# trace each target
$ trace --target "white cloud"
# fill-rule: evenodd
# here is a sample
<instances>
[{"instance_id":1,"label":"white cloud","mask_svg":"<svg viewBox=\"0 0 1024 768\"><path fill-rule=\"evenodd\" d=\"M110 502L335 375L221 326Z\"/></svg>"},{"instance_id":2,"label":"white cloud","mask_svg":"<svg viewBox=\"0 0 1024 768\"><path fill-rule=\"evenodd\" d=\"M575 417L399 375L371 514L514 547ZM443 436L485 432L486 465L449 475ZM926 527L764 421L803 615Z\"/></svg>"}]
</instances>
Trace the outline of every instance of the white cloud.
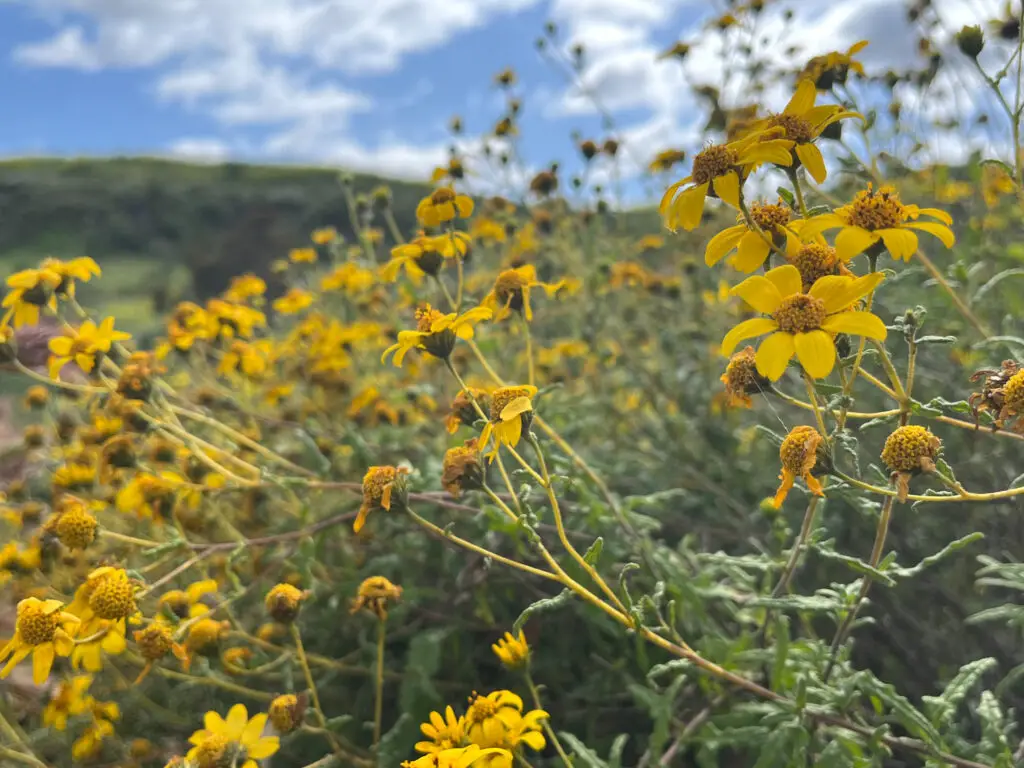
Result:
<instances>
[{"instance_id":1,"label":"white cloud","mask_svg":"<svg viewBox=\"0 0 1024 768\"><path fill-rule=\"evenodd\" d=\"M227 160L231 154L231 148L228 143L216 138L183 138L173 143L169 149L169 153L174 157L195 162L218 163Z\"/></svg>"}]
</instances>

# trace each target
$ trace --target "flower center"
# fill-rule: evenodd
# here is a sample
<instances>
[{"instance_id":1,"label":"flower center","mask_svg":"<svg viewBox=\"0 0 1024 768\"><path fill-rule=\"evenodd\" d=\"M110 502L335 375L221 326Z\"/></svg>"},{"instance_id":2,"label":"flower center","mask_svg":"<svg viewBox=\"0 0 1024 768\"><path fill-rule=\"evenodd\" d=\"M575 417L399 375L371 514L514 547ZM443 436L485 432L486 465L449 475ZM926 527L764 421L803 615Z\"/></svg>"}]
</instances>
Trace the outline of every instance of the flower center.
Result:
<instances>
[{"instance_id":1,"label":"flower center","mask_svg":"<svg viewBox=\"0 0 1024 768\"><path fill-rule=\"evenodd\" d=\"M435 321L444 317L443 313L433 308L428 303L416 310L415 317L417 321L417 331L423 333L429 333L432 325Z\"/></svg>"},{"instance_id":2,"label":"flower center","mask_svg":"<svg viewBox=\"0 0 1024 768\"><path fill-rule=\"evenodd\" d=\"M434 191L431 196L431 201L433 205L442 205L448 203L452 203L455 199L455 193L453 189L449 187L443 187Z\"/></svg>"},{"instance_id":3,"label":"flower center","mask_svg":"<svg viewBox=\"0 0 1024 768\"><path fill-rule=\"evenodd\" d=\"M229 749L230 743L225 737L218 735L210 735L197 746L194 757L197 768L226 768L231 765L232 759Z\"/></svg>"},{"instance_id":4,"label":"flower center","mask_svg":"<svg viewBox=\"0 0 1024 768\"><path fill-rule=\"evenodd\" d=\"M172 649L173 643L169 628L162 624L154 623L134 635L135 640L141 651L144 658L155 661L161 659Z\"/></svg>"},{"instance_id":5,"label":"flower center","mask_svg":"<svg viewBox=\"0 0 1024 768\"><path fill-rule=\"evenodd\" d=\"M802 117L795 115L778 114L770 118L769 123L770 127L781 127L783 130L783 137L799 144L803 144L810 143L813 139L813 129L809 121Z\"/></svg>"},{"instance_id":6,"label":"flower center","mask_svg":"<svg viewBox=\"0 0 1024 768\"><path fill-rule=\"evenodd\" d=\"M497 706L491 701L479 695L470 706L467 712L467 719L472 723L481 723L495 716L497 711Z\"/></svg>"},{"instance_id":7,"label":"flower center","mask_svg":"<svg viewBox=\"0 0 1024 768\"><path fill-rule=\"evenodd\" d=\"M490 413L491 421L499 421L501 413L508 404L520 397L530 397L530 390L525 387L506 387L495 390L492 394Z\"/></svg>"},{"instance_id":8,"label":"flower center","mask_svg":"<svg viewBox=\"0 0 1024 768\"><path fill-rule=\"evenodd\" d=\"M809 426L797 426L787 435L780 449L780 460L783 468L788 470L795 475L801 476L816 463L816 451L821 438L817 430Z\"/></svg>"},{"instance_id":9,"label":"flower center","mask_svg":"<svg viewBox=\"0 0 1024 768\"><path fill-rule=\"evenodd\" d=\"M786 206L775 204L763 204L753 203L750 209L751 218L762 230L775 234L791 220L791 210ZM743 221L741 216L739 221Z\"/></svg>"},{"instance_id":10,"label":"flower center","mask_svg":"<svg viewBox=\"0 0 1024 768\"><path fill-rule=\"evenodd\" d=\"M725 145L712 145L697 154L694 159L692 175L695 183L701 185L728 173L734 169L737 159L735 153Z\"/></svg>"},{"instance_id":11,"label":"flower center","mask_svg":"<svg viewBox=\"0 0 1024 768\"><path fill-rule=\"evenodd\" d=\"M823 301L807 294L796 294L785 299L777 310L773 313L773 317L778 323L781 330L790 333L805 333L820 328L827 315L826 309Z\"/></svg>"},{"instance_id":12,"label":"flower center","mask_svg":"<svg viewBox=\"0 0 1024 768\"><path fill-rule=\"evenodd\" d=\"M871 189L860 191L848 208L848 218L850 225L860 227L869 231L874 231L899 227L908 216L905 208L900 201L897 192L891 187L883 187L874 193Z\"/></svg>"},{"instance_id":13,"label":"flower center","mask_svg":"<svg viewBox=\"0 0 1024 768\"><path fill-rule=\"evenodd\" d=\"M789 257L789 261L797 268L801 275L803 284L806 289L821 277L834 274L838 261L837 254L835 248L825 245L813 243L804 245L799 251Z\"/></svg>"},{"instance_id":14,"label":"flower center","mask_svg":"<svg viewBox=\"0 0 1024 768\"><path fill-rule=\"evenodd\" d=\"M106 576L99 582L89 598L89 606L96 615L102 619L111 620L125 618L135 612L134 589L126 574L119 572Z\"/></svg>"},{"instance_id":15,"label":"flower center","mask_svg":"<svg viewBox=\"0 0 1024 768\"><path fill-rule=\"evenodd\" d=\"M369 470L363 482L363 493L364 499L373 503L379 503L382 499L385 487L395 479L396 473L396 468L389 466L375 467Z\"/></svg>"},{"instance_id":16,"label":"flower center","mask_svg":"<svg viewBox=\"0 0 1024 768\"><path fill-rule=\"evenodd\" d=\"M30 608L22 613L17 620L17 630L24 642L30 645L39 645L52 641L59 625L59 611L47 615L37 608Z\"/></svg>"},{"instance_id":17,"label":"flower center","mask_svg":"<svg viewBox=\"0 0 1024 768\"><path fill-rule=\"evenodd\" d=\"M1024 369L1011 376L1003 391L1004 404L1008 411L1012 413L1020 413L1024 412Z\"/></svg>"}]
</instances>

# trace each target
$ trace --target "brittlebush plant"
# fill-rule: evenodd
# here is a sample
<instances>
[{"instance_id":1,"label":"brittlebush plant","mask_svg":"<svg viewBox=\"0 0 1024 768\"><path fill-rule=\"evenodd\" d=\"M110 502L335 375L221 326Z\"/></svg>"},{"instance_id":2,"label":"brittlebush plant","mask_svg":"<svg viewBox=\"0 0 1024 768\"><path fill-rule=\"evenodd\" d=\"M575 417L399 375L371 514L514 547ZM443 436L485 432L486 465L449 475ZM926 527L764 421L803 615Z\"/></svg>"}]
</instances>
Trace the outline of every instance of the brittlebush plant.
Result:
<instances>
[{"instance_id":1,"label":"brittlebush plant","mask_svg":"<svg viewBox=\"0 0 1024 768\"><path fill-rule=\"evenodd\" d=\"M246 273L205 303L180 302L150 347L79 303L75 287L103 278L93 259L48 260L8 277L0 333L0 358L26 379L25 470L4 488L0 576L11 625L0 647L0 761L5 765L230 767L623 765L1011 765L1022 753L1011 707L1020 703L1019 630L994 629L988 644L970 643L978 621L1018 622L1015 605L988 606L965 622L961 604L907 633L906 617L928 609L928 578L963 585L986 521L1020 515L1024 366L993 357L1005 343L1020 349L1020 297L1000 293L1021 269L1005 271L998 250L1019 254L1021 158L970 166L960 179L934 165L916 173L855 154L885 127L857 100L861 43L798 67L783 111L716 101L705 146L693 157L670 147L641 160L664 190L656 229L631 234L588 174L617 176L625 157L644 149L614 137L574 140L584 171L569 181L558 164L511 188L521 99L512 70L495 78L508 102L480 157L456 153L415 209L416 231L401 232L388 189L357 190L344 178L348 223L321 227L272 266L277 298L264 277ZM993 556L1019 554L1019 527L990 525L1008 539L981 554L981 587L1022 585L1020 568ZM30 365L17 345L42 317L57 324L43 365ZM574 75L586 51L561 47L553 25L537 43L542 55ZM957 37L963 56L1000 95L1003 79L978 64L980 28ZM708 26L726 40L765 10L754 2ZM504 196L473 194L473 163L492 170ZM665 52L666 67L693 54L683 41Z\"/></svg>"}]
</instances>

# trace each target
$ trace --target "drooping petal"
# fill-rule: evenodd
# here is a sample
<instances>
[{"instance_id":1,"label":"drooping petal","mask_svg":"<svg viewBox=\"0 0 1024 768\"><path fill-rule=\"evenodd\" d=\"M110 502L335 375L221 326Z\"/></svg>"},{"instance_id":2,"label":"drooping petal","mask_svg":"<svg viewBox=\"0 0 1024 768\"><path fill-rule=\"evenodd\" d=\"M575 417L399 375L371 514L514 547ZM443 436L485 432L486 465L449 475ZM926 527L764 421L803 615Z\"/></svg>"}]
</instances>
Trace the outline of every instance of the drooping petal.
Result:
<instances>
[{"instance_id":1,"label":"drooping petal","mask_svg":"<svg viewBox=\"0 0 1024 768\"><path fill-rule=\"evenodd\" d=\"M878 230L880 236L891 256L895 259L909 261L918 247L918 239L916 233L903 229L893 228Z\"/></svg>"},{"instance_id":2,"label":"drooping petal","mask_svg":"<svg viewBox=\"0 0 1024 768\"><path fill-rule=\"evenodd\" d=\"M775 331L778 327L777 322L769 318L752 318L740 323L729 331L723 339L720 350L723 356L729 357L741 341Z\"/></svg>"},{"instance_id":3,"label":"drooping petal","mask_svg":"<svg viewBox=\"0 0 1024 768\"><path fill-rule=\"evenodd\" d=\"M918 209L918 215L925 215L937 219L948 226L952 226L953 220L949 213L941 209L927 207Z\"/></svg>"},{"instance_id":4,"label":"drooping petal","mask_svg":"<svg viewBox=\"0 0 1024 768\"><path fill-rule=\"evenodd\" d=\"M499 417L503 421L509 421L533 409L532 402L529 397L517 397L506 405L502 410Z\"/></svg>"},{"instance_id":5,"label":"drooping petal","mask_svg":"<svg viewBox=\"0 0 1024 768\"><path fill-rule=\"evenodd\" d=\"M950 229L942 224L933 222L908 222L903 224L903 227L926 232L936 237L948 248L952 248L955 243L955 236Z\"/></svg>"},{"instance_id":6,"label":"drooping petal","mask_svg":"<svg viewBox=\"0 0 1024 768\"><path fill-rule=\"evenodd\" d=\"M826 332L822 330L814 330L806 333L797 333L794 337L794 346L797 357L804 370L813 378L818 379L826 378L833 370L836 358L836 349L832 337Z\"/></svg>"},{"instance_id":7,"label":"drooping petal","mask_svg":"<svg viewBox=\"0 0 1024 768\"><path fill-rule=\"evenodd\" d=\"M35 647L32 658L33 678L33 682L37 685L42 685L48 678L52 667L55 656L55 649L52 642L48 642Z\"/></svg>"},{"instance_id":8,"label":"drooping petal","mask_svg":"<svg viewBox=\"0 0 1024 768\"><path fill-rule=\"evenodd\" d=\"M879 235L859 227L850 227L844 226L836 237L836 254L840 260L847 261L861 253L879 239Z\"/></svg>"},{"instance_id":9,"label":"drooping petal","mask_svg":"<svg viewBox=\"0 0 1024 768\"><path fill-rule=\"evenodd\" d=\"M688 184L692 181L692 177L689 176L670 185L663 194L659 204L659 213L662 217L666 217L670 209L678 191L682 187Z\"/></svg>"},{"instance_id":10,"label":"drooping petal","mask_svg":"<svg viewBox=\"0 0 1024 768\"><path fill-rule=\"evenodd\" d=\"M792 156L790 151L793 145L793 141L782 139L771 139L752 145L739 154L739 162L744 165L771 163L789 167L792 163Z\"/></svg>"},{"instance_id":11,"label":"drooping petal","mask_svg":"<svg viewBox=\"0 0 1024 768\"><path fill-rule=\"evenodd\" d=\"M819 295L825 305L826 312L830 314L846 309L876 288L884 278L884 272L874 272L849 281L837 291L830 292L826 295ZM814 287L818 285L817 281L810 291L814 295Z\"/></svg>"},{"instance_id":12,"label":"drooping petal","mask_svg":"<svg viewBox=\"0 0 1024 768\"><path fill-rule=\"evenodd\" d=\"M849 311L830 315L822 325L823 329L831 333L843 333L861 336L877 340L884 340L887 334L887 330L883 321L877 316L870 312L860 311Z\"/></svg>"},{"instance_id":13,"label":"drooping petal","mask_svg":"<svg viewBox=\"0 0 1024 768\"><path fill-rule=\"evenodd\" d=\"M744 225L740 224L728 228L717 234L708 242L705 253L705 262L707 266L713 266L721 260L726 255L737 247L737 245L745 235L750 234Z\"/></svg>"},{"instance_id":14,"label":"drooping petal","mask_svg":"<svg viewBox=\"0 0 1024 768\"><path fill-rule=\"evenodd\" d=\"M738 245L737 255L731 264L738 270L749 274L763 265L770 252L770 246L761 234L744 229L744 234Z\"/></svg>"},{"instance_id":15,"label":"drooping petal","mask_svg":"<svg viewBox=\"0 0 1024 768\"><path fill-rule=\"evenodd\" d=\"M788 297L802 292L802 279L799 270L794 266L790 264L786 264L769 270L765 275L765 278L774 284L782 297Z\"/></svg>"},{"instance_id":16,"label":"drooping petal","mask_svg":"<svg viewBox=\"0 0 1024 768\"><path fill-rule=\"evenodd\" d=\"M776 381L781 377L794 353L794 342L792 334L780 331L766 338L761 344L756 354L755 364L759 373L772 381Z\"/></svg>"},{"instance_id":17,"label":"drooping petal","mask_svg":"<svg viewBox=\"0 0 1024 768\"><path fill-rule=\"evenodd\" d=\"M817 146L812 143L798 144L795 148L796 153L801 162L816 183L820 184L824 183L827 177L827 169L820 151Z\"/></svg>"},{"instance_id":18,"label":"drooping petal","mask_svg":"<svg viewBox=\"0 0 1024 768\"><path fill-rule=\"evenodd\" d=\"M739 176L734 172L730 172L720 176L716 177L713 182L714 191L722 201L735 208L739 208L740 188Z\"/></svg>"},{"instance_id":19,"label":"drooping petal","mask_svg":"<svg viewBox=\"0 0 1024 768\"><path fill-rule=\"evenodd\" d=\"M771 314L777 310L783 300L783 296L776 285L765 277L760 275L753 275L735 286L731 291L732 295L740 297L756 310L764 314Z\"/></svg>"},{"instance_id":20,"label":"drooping petal","mask_svg":"<svg viewBox=\"0 0 1024 768\"><path fill-rule=\"evenodd\" d=\"M684 189L671 204L667 219L667 226L671 229L681 228L687 231L691 231L699 226L703 212L705 198L710 187L710 182Z\"/></svg>"},{"instance_id":21,"label":"drooping petal","mask_svg":"<svg viewBox=\"0 0 1024 768\"><path fill-rule=\"evenodd\" d=\"M784 114L802 116L809 112L814 106L817 92L814 83L811 79L804 79L799 83L795 92L784 110Z\"/></svg>"}]
</instances>

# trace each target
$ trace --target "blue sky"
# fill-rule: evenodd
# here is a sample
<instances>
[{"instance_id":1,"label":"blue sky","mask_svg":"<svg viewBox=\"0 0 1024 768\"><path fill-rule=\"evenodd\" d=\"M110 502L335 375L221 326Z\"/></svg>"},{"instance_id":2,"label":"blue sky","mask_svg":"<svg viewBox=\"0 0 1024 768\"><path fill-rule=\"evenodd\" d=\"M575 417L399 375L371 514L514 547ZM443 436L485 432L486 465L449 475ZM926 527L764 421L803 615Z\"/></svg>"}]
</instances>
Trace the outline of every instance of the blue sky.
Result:
<instances>
[{"instance_id":1,"label":"blue sky","mask_svg":"<svg viewBox=\"0 0 1024 768\"><path fill-rule=\"evenodd\" d=\"M0 124L0 155L166 154L192 158L327 164L420 178L445 157L448 118L461 114L471 136L486 130L501 114L501 96L491 83L492 74L509 65L519 73L524 108L520 151L531 170L572 154L570 131L599 139L606 135L592 106L537 54L533 44L549 18L558 24L563 46L580 40L589 49L583 78L615 116L618 134L636 161L667 147L699 148L701 117L687 84L716 81L721 69L713 45L697 46L686 65L656 61L656 54L680 37L699 40L701 26L721 10L702 0L93 0L0 0L0 99L7 108ZM822 0L805 0L792 5L807 55L848 46L861 37L879 38L865 58L881 68L914 55L900 5L886 0L852 0L839 6ZM763 28L788 35L780 13L789 3L778 2L764 15Z\"/></svg>"}]
</instances>

